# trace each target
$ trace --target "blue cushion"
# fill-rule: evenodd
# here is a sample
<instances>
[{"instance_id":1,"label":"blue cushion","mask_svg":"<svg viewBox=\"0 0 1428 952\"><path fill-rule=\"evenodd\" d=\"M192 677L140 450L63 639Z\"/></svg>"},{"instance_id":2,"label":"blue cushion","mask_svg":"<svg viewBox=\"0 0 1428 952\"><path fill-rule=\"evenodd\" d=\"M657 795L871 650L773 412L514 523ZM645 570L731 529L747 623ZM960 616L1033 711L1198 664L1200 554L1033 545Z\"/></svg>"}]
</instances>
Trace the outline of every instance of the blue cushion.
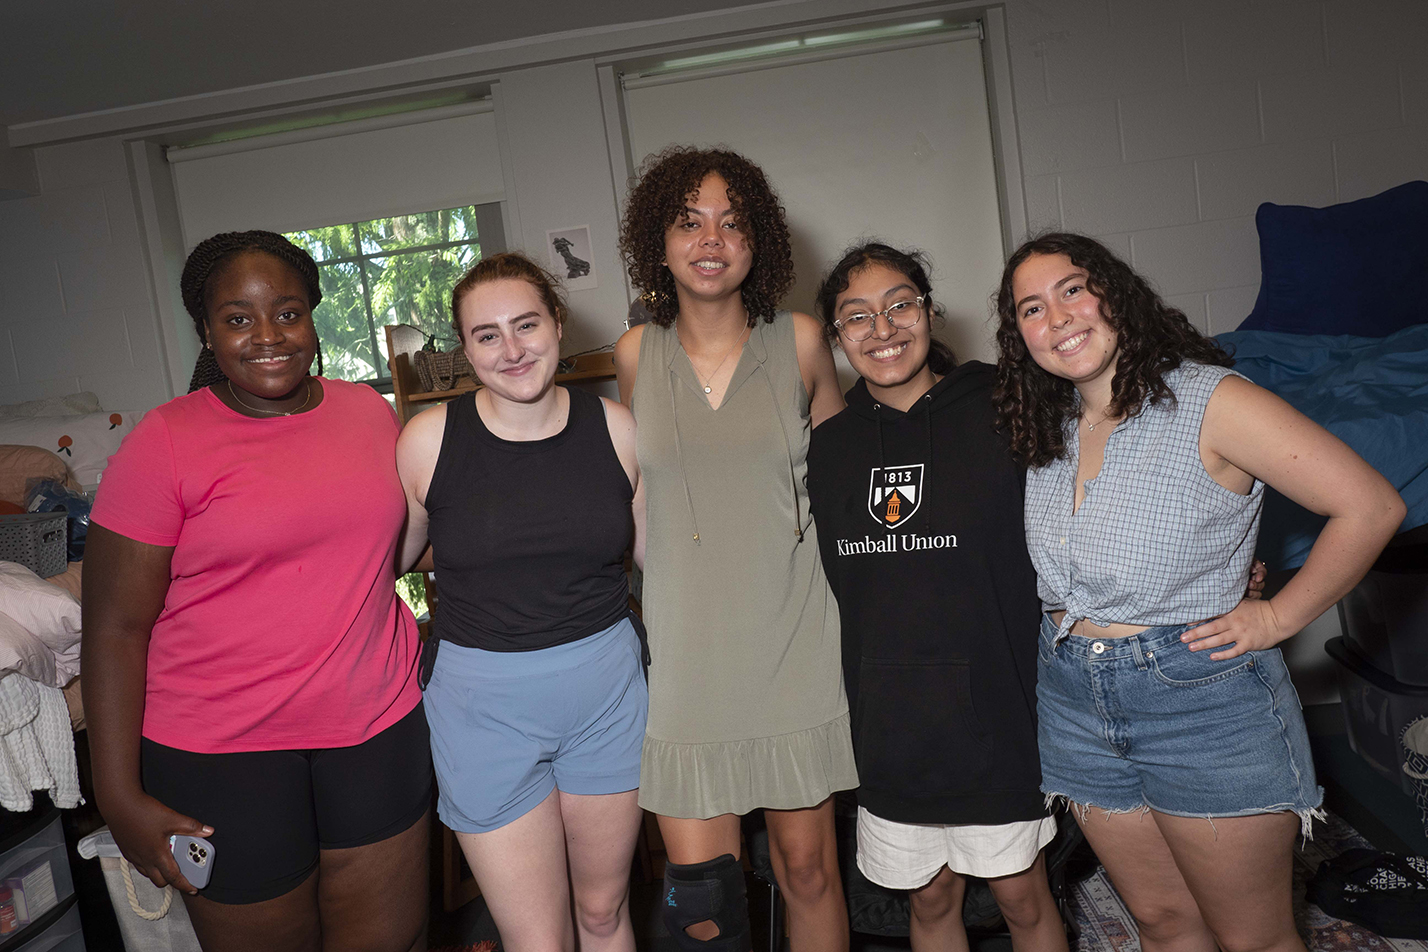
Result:
<instances>
[{"instance_id":1,"label":"blue cushion","mask_svg":"<svg viewBox=\"0 0 1428 952\"><path fill-rule=\"evenodd\" d=\"M1260 241L1262 283L1254 309L1238 329L1369 337L1382 337L1426 320L1422 308L1415 306L1428 274L1428 182L1413 181L1366 199L1322 208L1260 204L1255 217Z\"/></svg>"}]
</instances>

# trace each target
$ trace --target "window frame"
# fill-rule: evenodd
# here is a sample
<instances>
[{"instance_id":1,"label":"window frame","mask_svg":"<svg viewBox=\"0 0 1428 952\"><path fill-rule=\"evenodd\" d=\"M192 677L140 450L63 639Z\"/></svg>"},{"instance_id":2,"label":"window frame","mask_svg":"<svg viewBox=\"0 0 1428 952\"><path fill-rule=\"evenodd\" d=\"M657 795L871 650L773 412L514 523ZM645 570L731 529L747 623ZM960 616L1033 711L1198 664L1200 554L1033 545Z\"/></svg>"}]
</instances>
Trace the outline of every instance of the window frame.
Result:
<instances>
[{"instance_id":1,"label":"window frame","mask_svg":"<svg viewBox=\"0 0 1428 952\"><path fill-rule=\"evenodd\" d=\"M320 228L351 229L352 243L359 253L322 259L312 256L321 277L323 268L329 265L356 264L361 285L363 306L368 325L368 336L374 360L378 367L378 377L351 382L369 386L380 393L389 395L394 391L389 368L382 363L382 352L372 299L371 285L365 265L375 259L389 259L411 254L436 252L475 245L479 260L489 254L496 254L505 250L502 201L455 206L451 208L404 212L380 218L323 225L313 225L286 232L284 236L312 255L311 248L294 236ZM476 228L474 235L464 239L413 245L387 251L363 252L362 227L377 222L389 221L396 218L460 209L469 208L473 209Z\"/></svg>"}]
</instances>

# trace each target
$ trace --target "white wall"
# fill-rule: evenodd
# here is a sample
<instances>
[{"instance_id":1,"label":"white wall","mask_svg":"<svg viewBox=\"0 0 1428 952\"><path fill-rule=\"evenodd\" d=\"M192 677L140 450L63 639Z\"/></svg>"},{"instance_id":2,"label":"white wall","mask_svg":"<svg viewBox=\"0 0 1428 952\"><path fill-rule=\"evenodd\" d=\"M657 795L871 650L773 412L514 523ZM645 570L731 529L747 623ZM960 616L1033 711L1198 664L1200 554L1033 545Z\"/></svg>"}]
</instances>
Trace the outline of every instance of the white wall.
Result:
<instances>
[{"instance_id":1,"label":"white wall","mask_svg":"<svg viewBox=\"0 0 1428 952\"><path fill-rule=\"evenodd\" d=\"M1364 197L1411 178L1428 178L1428 69L1418 55L1428 44L1428 3L1409 0L1006 0L1016 121L1024 173L1022 182L1032 226L1077 228L1100 236L1127 255L1200 325L1214 332L1230 329L1249 312L1258 287L1258 255L1252 213L1261 200L1319 205ZM0 402L94 388L107 406L152 405L165 397L153 316L157 307L148 283L128 171L116 139L38 149L39 196L0 202ZM498 77L498 113L507 196L519 221L510 242L539 248L547 228L590 224L601 287L575 293L567 350L607 343L619 331L627 297L614 245L617 222L594 60L577 59L554 66L507 70ZM869 0L867 10L894 4Z\"/></svg>"},{"instance_id":2,"label":"white wall","mask_svg":"<svg viewBox=\"0 0 1428 952\"><path fill-rule=\"evenodd\" d=\"M522 250L549 267L545 245L546 231L587 224L591 229L593 266L598 288L569 292L570 318L564 333L562 353L575 353L612 343L622 331L630 300L617 247L618 223L597 74L593 61L587 60L504 73L495 91L504 162L508 173L508 197L514 191L513 223L507 245L513 250Z\"/></svg>"},{"instance_id":3,"label":"white wall","mask_svg":"<svg viewBox=\"0 0 1428 952\"><path fill-rule=\"evenodd\" d=\"M1415 0L1063 0L1054 2L1008 3L1013 75L1028 211L1033 230L1058 226L1099 236L1124 254L1200 327L1214 334L1232 329L1250 312L1259 287L1259 257L1253 214L1261 201L1319 206L1362 198L1409 180L1428 178L1428 71L1421 54L1428 45L1428 4Z\"/></svg>"},{"instance_id":4,"label":"white wall","mask_svg":"<svg viewBox=\"0 0 1428 952\"><path fill-rule=\"evenodd\" d=\"M38 196L0 202L0 404L87 390L96 392L107 409L146 409L166 399L168 391L155 320L155 306L141 241L139 223L123 146L116 138L39 148L35 156L40 184Z\"/></svg>"}]
</instances>

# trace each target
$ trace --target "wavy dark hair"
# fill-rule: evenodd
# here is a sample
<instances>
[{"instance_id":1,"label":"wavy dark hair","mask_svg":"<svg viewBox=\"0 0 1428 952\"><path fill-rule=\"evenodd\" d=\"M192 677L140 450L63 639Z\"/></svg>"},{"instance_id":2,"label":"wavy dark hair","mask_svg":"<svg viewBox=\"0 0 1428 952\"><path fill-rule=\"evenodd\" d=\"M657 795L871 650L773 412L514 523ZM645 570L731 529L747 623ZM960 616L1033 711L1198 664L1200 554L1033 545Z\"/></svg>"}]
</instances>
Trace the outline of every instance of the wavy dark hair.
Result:
<instances>
[{"instance_id":1,"label":"wavy dark hair","mask_svg":"<svg viewBox=\"0 0 1428 952\"><path fill-rule=\"evenodd\" d=\"M945 321L945 309L931 297L930 262L925 253L916 249L901 250L872 239L850 247L819 284L815 297L815 310L824 324L824 333L831 344L839 340L839 332L835 325L837 297L847 289L853 276L869 266L883 265L906 277L927 299L924 304L930 326ZM927 364L934 374L945 375L957 366L957 361L951 348L935 336L931 336Z\"/></svg>"},{"instance_id":2,"label":"wavy dark hair","mask_svg":"<svg viewBox=\"0 0 1428 952\"><path fill-rule=\"evenodd\" d=\"M646 159L630 191L621 227L620 249L633 285L640 290L653 322L666 328L674 323L678 308L673 276L664 263L666 230L684 215L688 198L710 173L717 173L727 182L729 199L741 230L750 243L753 256L751 269L740 288L750 327L760 318L772 323L779 304L795 280L785 211L760 168L742 155L726 149L702 149L676 145Z\"/></svg>"},{"instance_id":3,"label":"wavy dark hair","mask_svg":"<svg viewBox=\"0 0 1428 952\"><path fill-rule=\"evenodd\" d=\"M186 310L192 319L202 346L190 383L188 392L225 381L226 377L220 368L212 351L207 348L207 317L205 291L210 277L232 258L245 252L259 252L267 254L292 267L304 282L310 309L315 308L323 298L317 265L307 252L279 234L260 230L217 234L199 243L187 257L180 280L181 297ZM317 349L318 375L324 373L320 340Z\"/></svg>"},{"instance_id":4,"label":"wavy dark hair","mask_svg":"<svg viewBox=\"0 0 1428 952\"><path fill-rule=\"evenodd\" d=\"M1078 399L1073 383L1044 371L1030 355L1020 332L1012 285L1019 265L1036 255L1065 255L1075 267L1087 271L1087 289L1099 299L1101 315L1118 336L1118 350L1109 415L1136 416L1146 405L1175 399L1163 376L1186 360L1227 367L1234 361L1219 344L1196 330L1181 311L1167 304L1143 277L1096 240L1079 234L1052 232L1027 241L1016 250L1006 264L994 302L999 321L996 335L999 353L995 394L999 427L1007 434L1013 454L1026 466L1040 466L1067 455L1066 424L1078 414Z\"/></svg>"}]
</instances>

